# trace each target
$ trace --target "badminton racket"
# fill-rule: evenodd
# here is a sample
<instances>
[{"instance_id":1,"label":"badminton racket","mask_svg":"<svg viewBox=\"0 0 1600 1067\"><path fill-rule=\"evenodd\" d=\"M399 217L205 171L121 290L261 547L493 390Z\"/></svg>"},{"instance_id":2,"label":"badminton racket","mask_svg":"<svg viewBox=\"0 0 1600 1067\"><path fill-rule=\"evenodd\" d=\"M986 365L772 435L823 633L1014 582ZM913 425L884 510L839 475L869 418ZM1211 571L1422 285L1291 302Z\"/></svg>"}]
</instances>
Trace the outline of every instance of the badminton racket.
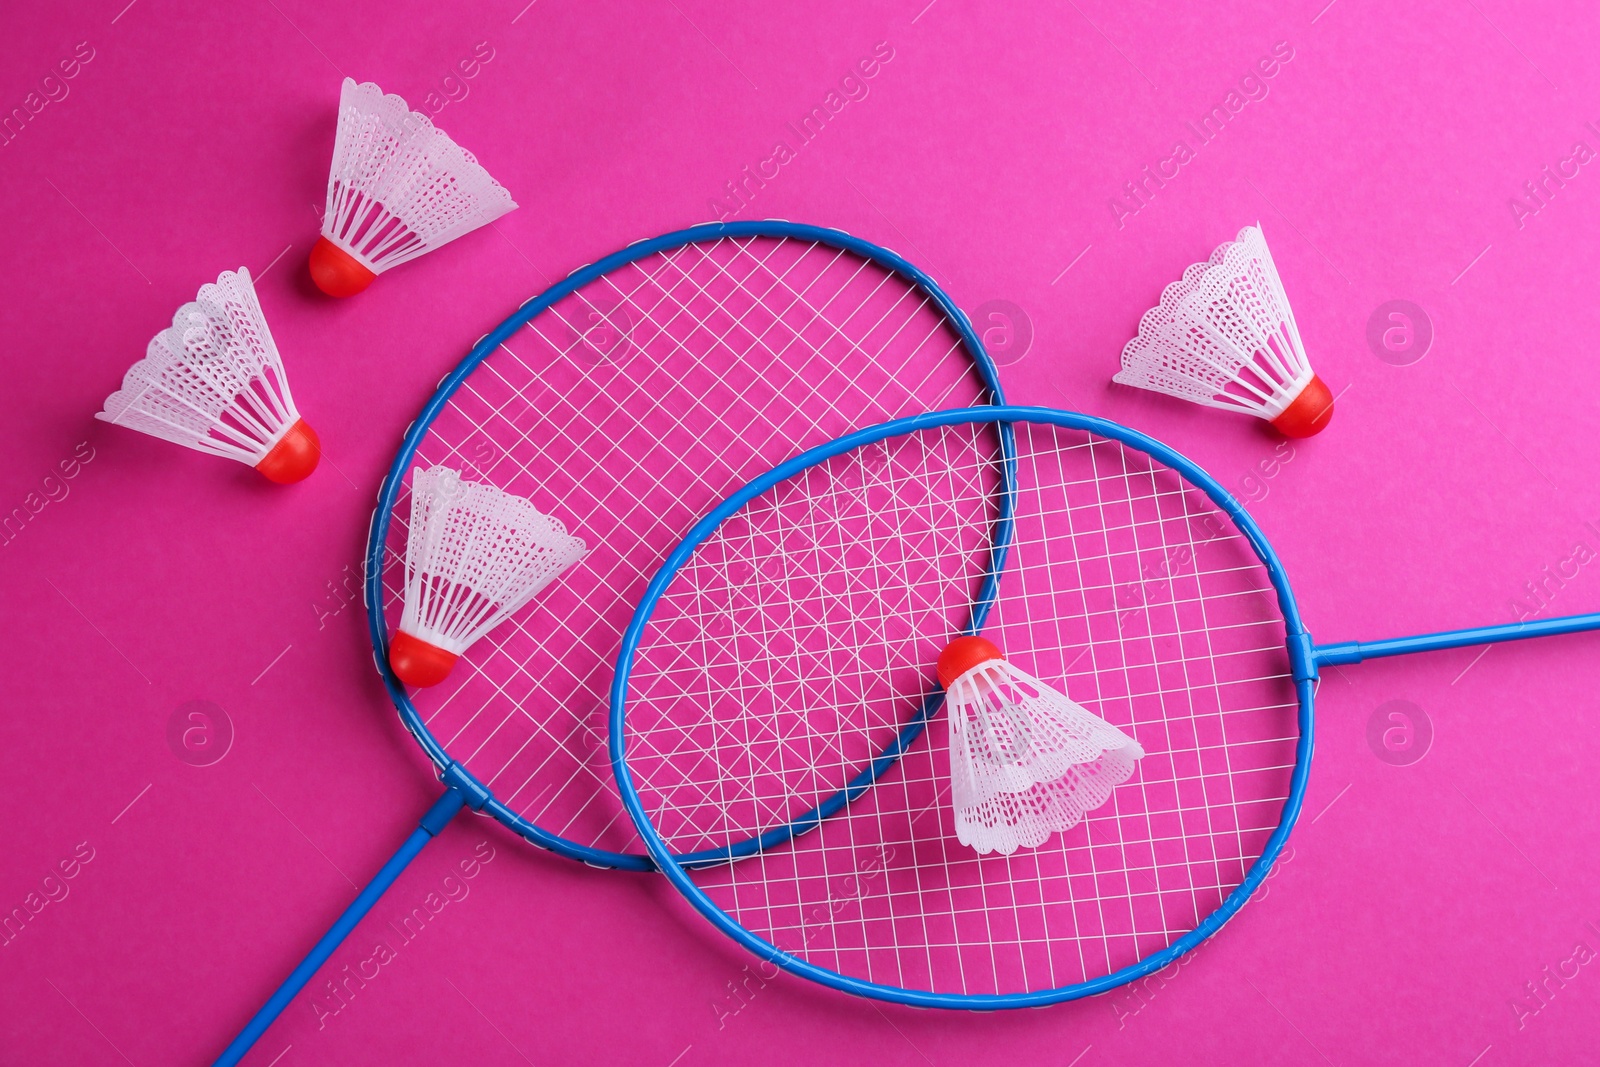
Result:
<instances>
[{"instance_id":1,"label":"badminton racket","mask_svg":"<svg viewBox=\"0 0 1600 1067\"><path fill-rule=\"evenodd\" d=\"M474 346L409 426L378 497L369 536L364 589L375 659L402 721L438 771L447 789L405 843L216 1062L235 1064L428 841L464 806L491 816L532 843L599 867L645 870L652 866L612 785L605 741L606 696L623 629L651 574L701 514L750 478L797 451L884 419L940 408L1000 401L996 372L966 318L928 276L892 252L836 231L780 221L704 225L638 243L576 272L527 304ZM437 464L528 499L590 545L588 555L514 617L467 650L444 684L409 693L387 665L390 634L400 619L411 473ZM795 830L774 823L731 848L752 851Z\"/></svg>"},{"instance_id":2,"label":"badminton racket","mask_svg":"<svg viewBox=\"0 0 1600 1067\"><path fill-rule=\"evenodd\" d=\"M1600 614L1371 642L1316 645L1305 629L1284 568L1258 525L1212 476L1157 440L1097 417L1039 408L994 407L920 415L854 433L788 460L733 495L698 523L650 583L626 632L612 690L610 749L621 794L651 854L677 889L710 923L759 956L803 977L847 992L920 1006L983 1009L1035 1006L1103 992L1168 966L1234 916L1265 878L1300 814L1312 753L1313 708L1319 668L1377 657L1600 628ZM1037 847L982 855L959 842L950 805L948 723L937 711L935 663L951 638L980 629L1023 671L1057 689L1134 740L1144 755L1099 808ZM853 771L860 796L831 819L740 862L704 868L683 857L714 854L762 827L808 809ZM993 610L973 627L974 565L1004 504L1015 503ZM876 776L871 763L909 715L923 717L929 736ZM991 429L1008 421L1015 429L1015 456L1003 453ZM1014 494L995 492L1008 463L1016 462Z\"/></svg>"}]
</instances>

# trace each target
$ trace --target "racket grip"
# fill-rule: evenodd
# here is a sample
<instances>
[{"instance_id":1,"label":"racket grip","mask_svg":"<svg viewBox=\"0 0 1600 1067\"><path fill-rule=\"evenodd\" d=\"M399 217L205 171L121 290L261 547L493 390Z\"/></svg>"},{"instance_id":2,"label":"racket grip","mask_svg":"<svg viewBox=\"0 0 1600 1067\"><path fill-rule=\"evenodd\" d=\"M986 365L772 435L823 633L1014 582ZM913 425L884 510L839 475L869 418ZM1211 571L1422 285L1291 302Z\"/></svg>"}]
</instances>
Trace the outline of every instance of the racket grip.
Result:
<instances>
[{"instance_id":1,"label":"racket grip","mask_svg":"<svg viewBox=\"0 0 1600 1067\"><path fill-rule=\"evenodd\" d=\"M452 784L432 806L396 853L392 856L215 1061L213 1067L230 1067L238 1063L420 852L467 803L467 796Z\"/></svg>"}]
</instances>

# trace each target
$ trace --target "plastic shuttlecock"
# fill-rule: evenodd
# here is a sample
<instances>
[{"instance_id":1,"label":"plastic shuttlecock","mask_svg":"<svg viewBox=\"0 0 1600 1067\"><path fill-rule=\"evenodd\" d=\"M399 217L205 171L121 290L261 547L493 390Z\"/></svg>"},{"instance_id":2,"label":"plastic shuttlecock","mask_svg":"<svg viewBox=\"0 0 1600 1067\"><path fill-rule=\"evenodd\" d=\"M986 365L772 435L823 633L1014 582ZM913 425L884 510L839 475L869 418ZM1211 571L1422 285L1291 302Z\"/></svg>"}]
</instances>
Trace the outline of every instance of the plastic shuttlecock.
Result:
<instances>
[{"instance_id":1,"label":"plastic shuttlecock","mask_svg":"<svg viewBox=\"0 0 1600 1067\"><path fill-rule=\"evenodd\" d=\"M402 681L417 688L440 683L467 648L516 612L587 552L583 541L568 534L561 522L540 512L531 502L487 484L463 481L457 471L441 466L413 472L411 514L405 561L404 609L388 654L391 667Z\"/></svg>"},{"instance_id":2,"label":"plastic shuttlecock","mask_svg":"<svg viewBox=\"0 0 1600 1067\"><path fill-rule=\"evenodd\" d=\"M96 417L194 449L247 463L276 483L297 482L310 474L320 460L320 440L294 406L281 358L271 336L248 271L243 267L201 287L195 301L178 308L171 326L150 340L145 358L134 364Z\"/></svg>"},{"instance_id":3,"label":"plastic shuttlecock","mask_svg":"<svg viewBox=\"0 0 1600 1067\"><path fill-rule=\"evenodd\" d=\"M952 796L958 839L983 854L995 851L1005 854L1042 844L1052 832L1067 830L1108 799L1114 787L1128 779L1144 751L1138 743L1060 692L1009 664L997 646L980 637L963 637L949 643L938 660L938 678L947 691L946 702L949 717Z\"/></svg>"},{"instance_id":4,"label":"plastic shuttlecock","mask_svg":"<svg viewBox=\"0 0 1600 1067\"><path fill-rule=\"evenodd\" d=\"M1160 303L1142 316L1137 335L1122 351L1122 370L1114 378L1119 383L1161 392L1200 404L1254 415L1268 421L1287 437L1308 437L1321 431L1331 421L1333 394L1311 368L1275 265L1258 224L1242 229L1235 240L1218 246L1208 261L1194 264L1163 292Z\"/></svg>"},{"instance_id":5,"label":"plastic shuttlecock","mask_svg":"<svg viewBox=\"0 0 1600 1067\"><path fill-rule=\"evenodd\" d=\"M314 282L328 295L343 297L362 291L378 275L489 223L516 207L509 193L467 152L397 95L386 95L374 84L345 79L342 86L336 139L321 235L311 251L309 265Z\"/></svg>"}]
</instances>

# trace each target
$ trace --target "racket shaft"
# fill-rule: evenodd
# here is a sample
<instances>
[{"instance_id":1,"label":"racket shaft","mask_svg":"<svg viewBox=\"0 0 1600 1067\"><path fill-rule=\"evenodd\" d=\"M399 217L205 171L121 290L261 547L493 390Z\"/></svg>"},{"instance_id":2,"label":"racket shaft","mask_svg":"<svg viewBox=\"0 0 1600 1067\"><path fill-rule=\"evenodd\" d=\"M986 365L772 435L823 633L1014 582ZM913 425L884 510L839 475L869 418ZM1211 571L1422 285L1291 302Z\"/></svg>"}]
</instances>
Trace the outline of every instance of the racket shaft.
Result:
<instances>
[{"instance_id":1,"label":"racket shaft","mask_svg":"<svg viewBox=\"0 0 1600 1067\"><path fill-rule=\"evenodd\" d=\"M1469 646L1486 645L1530 638L1600 630L1600 612L1520 622L1369 642L1347 642L1316 647L1314 657L1319 667L1357 663L1367 659Z\"/></svg>"},{"instance_id":2,"label":"racket shaft","mask_svg":"<svg viewBox=\"0 0 1600 1067\"><path fill-rule=\"evenodd\" d=\"M228 1067L237 1064L346 938L423 848L465 804L464 794L450 787L423 817L420 824L278 988L238 1035L214 1062L214 1067Z\"/></svg>"}]
</instances>

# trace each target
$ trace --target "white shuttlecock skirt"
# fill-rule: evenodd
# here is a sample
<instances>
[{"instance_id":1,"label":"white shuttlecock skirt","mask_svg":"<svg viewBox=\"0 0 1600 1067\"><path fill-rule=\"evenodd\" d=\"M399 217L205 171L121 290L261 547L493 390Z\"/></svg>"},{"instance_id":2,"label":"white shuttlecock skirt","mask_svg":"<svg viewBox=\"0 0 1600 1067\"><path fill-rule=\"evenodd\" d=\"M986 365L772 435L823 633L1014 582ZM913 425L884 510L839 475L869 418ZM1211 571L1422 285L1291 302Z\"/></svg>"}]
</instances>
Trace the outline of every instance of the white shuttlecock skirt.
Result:
<instances>
[{"instance_id":1,"label":"white shuttlecock skirt","mask_svg":"<svg viewBox=\"0 0 1600 1067\"><path fill-rule=\"evenodd\" d=\"M178 308L170 326L151 339L145 357L128 369L120 389L110 395L96 417L186 447L256 466L299 419L283 366L247 269L242 267L200 287L195 300Z\"/></svg>"},{"instance_id":2,"label":"white shuttlecock skirt","mask_svg":"<svg viewBox=\"0 0 1600 1067\"><path fill-rule=\"evenodd\" d=\"M524 605L586 554L585 542L569 534L562 522L538 510L533 503L488 484L464 481L456 470L440 466L413 472L411 518L406 552L404 605L399 630L457 656Z\"/></svg>"},{"instance_id":3,"label":"white shuttlecock skirt","mask_svg":"<svg viewBox=\"0 0 1600 1067\"><path fill-rule=\"evenodd\" d=\"M1142 315L1137 334L1123 349L1121 370L1113 379L1119 383L1159 392L1206 406L1249 414L1271 421L1283 413L1312 380L1313 373L1280 278L1259 224L1243 228L1235 240L1221 244L1207 261L1193 264L1164 291L1159 304Z\"/></svg>"},{"instance_id":4,"label":"white shuttlecock skirt","mask_svg":"<svg viewBox=\"0 0 1600 1067\"><path fill-rule=\"evenodd\" d=\"M412 111L402 97L384 93L377 85L346 78L342 84L337 132L321 234L377 275L490 223L517 206L509 194L475 159L421 113Z\"/></svg>"},{"instance_id":5,"label":"white shuttlecock skirt","mask_svg":"<svg viewBox=\"0 0 1600 1067\"><path fill-rule=\"evenodd\" d=\"M1137 741L1051 687L1002 660L990 660L962 674L950 687L945 700L950 729L951 800L958 839L982 854L997 851L1004 854L1041 845L1053 833L1068 830L1109 799L1114 787L1129 779L1144 751Z\"/></svg>"}]
</instances>

